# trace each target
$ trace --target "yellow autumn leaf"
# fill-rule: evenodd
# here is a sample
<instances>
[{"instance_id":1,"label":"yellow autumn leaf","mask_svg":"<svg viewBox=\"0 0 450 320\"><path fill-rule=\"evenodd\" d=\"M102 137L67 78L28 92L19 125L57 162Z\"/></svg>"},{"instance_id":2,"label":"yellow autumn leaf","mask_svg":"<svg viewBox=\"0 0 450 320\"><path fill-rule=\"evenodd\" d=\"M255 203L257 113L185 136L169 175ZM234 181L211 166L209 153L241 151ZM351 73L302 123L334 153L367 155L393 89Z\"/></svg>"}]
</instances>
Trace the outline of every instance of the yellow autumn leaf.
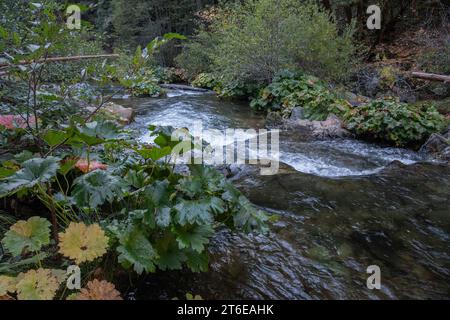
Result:
<instances>
[{"instance_id":1,"label":"yellow autumn leaf","mask_svg":"<svg viewBox=\"0 0 450 320\"><path fill-rule=\"evenodd\" d=\"M17 278L17 282L16 287L18 300L52 300L54 297L59 287L60 283L51 270L41 268L36 270L29 270L25 273L20 273Z\"/></svg>"},{"instance_id":2,"label":"yellow autumn leaf","mask_svg":"<svg viewBox=\"0 0 450 320\"><path fill-rule=\"evenodd\" d=\"M16 290L16 279L13 277L8 276L0 275L0 296L6 296L8 292L9 293L14 293Z\"/></svg>"},{"instance_id":3,"label":"yellow autumn leaf","mask_svg":"<svg viewBox=\"0 0 450 320\"><path fill-rule=\"evenodd\" d=\"M76 300L123 300L120 295L120 292L116 290L115 286L113 284L103 280L101 281L95 279L92 281L88 282L86 288L81 289L80 293L76 296Z\"/></svg>"},{"instance_id":4,"label":"yellow autumn leaf","mask_svg":"<svg viewBox=\"0 0 450 320\"><path fill-rule=\"evenodd\" d=\"M102 256L106 253L108 245L108 238L98 224L93 224L88 226L83 223L73 223L73 221L63 233L59 233L59 252L69 258L74 260L78 264L88 261L92 261L97 258Z\"/></svg>"}]
</instances>

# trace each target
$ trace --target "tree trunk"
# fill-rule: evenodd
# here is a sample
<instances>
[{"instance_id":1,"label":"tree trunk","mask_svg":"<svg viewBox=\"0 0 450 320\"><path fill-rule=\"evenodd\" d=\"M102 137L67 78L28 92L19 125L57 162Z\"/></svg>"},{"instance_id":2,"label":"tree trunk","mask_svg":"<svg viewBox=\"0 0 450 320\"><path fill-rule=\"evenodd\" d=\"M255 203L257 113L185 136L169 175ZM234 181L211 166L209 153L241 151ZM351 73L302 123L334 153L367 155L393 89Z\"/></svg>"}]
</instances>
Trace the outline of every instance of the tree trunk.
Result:
<instances>
[{"instance_id":1,"label":"tree trunk","mask_svg":"<svg viewBox=\"0 0 450 320\"><path fill-rule=\"evenodd\" d=\"M419 72L412 72L411 75L412 77L422 79L424 80L435 81L447 82L450 83L450 76L446 75L442 75L429 73Z\"/></svg>"},{"instance_id":2,"label":"tree trunk","mask_svg":"<svg viewBox=\"0 0 450 320\"><path fill-rule=\"evenodd\" d=\"M106 58L117 58L120 56L117 54L104 54L100 55L90 55L78 56L58 57L54 57L50 58L40 59L36 61L26 61L24 60L14 64L13 65L28 65L32 63L40 63L59 62L76 61L85 59ZM7 64L0 64L0 68L6 67L10 67L12 65Z\"/></svg>"}]
</instances>

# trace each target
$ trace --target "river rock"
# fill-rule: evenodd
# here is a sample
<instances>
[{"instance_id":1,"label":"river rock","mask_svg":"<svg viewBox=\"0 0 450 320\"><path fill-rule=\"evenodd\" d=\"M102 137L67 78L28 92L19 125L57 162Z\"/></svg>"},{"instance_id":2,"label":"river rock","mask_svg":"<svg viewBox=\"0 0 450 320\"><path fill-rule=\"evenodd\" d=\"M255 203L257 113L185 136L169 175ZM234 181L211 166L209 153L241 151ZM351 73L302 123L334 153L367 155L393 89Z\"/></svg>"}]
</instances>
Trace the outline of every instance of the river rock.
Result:
<instances>
[{"instance_id":1,"label":"river rock","mask_svg":"<svg viewBox=\"0 0 450 320\"><path fill-rule=\"evenodd\" d=\"M297 132L301 135L310 135L315 138L323 139L332 138L341 138L350 136L350 132L345 129L342 120L334 114L330 114L325 121L315 121L305 120L289 121L288 127L293 130Z\"/></svg>"},{"instance_id":2,"label":"river rock","mask_svg":"<svg viewBox=\"0 0 450 320\"><path fill-rule=\"evenodd\" d=\"M132 122L134 119L134 110L131 108L126 108L118 104L111 102L110 102L105 105L105 110L110 113L118 116L122 122L124 122L128 124Z\"/></svg>"},{"instance_id":3,"label":"river rock","mask_svg":"<svg viewBox=\"0 0 450 320\"><path fill-rule=\"evenodd\" d=\"M301 107L294 107L291 113L290 120L293 121L301 120L305 118L304 115L304 109Z\"/></svg>"},{"instance_id":4,"label":"river rock","mask_svg":"<svg viewBox=\"0 0 450 320\"><path fill-rule=\"evenodd\" d=\"M118 121L123 124L130 124L134 119L134 110L131 108L127 108L113 102L108 102L103 106L102 111L110 114L118 118ZM91 106L86 109L90 112L93 112L96 108Z\"/></svg>"},{"instance_id":5,"label":"river rock","mask_svg":"<svg viewBox=\"0 0 450 320\"><path fill-rule=\"evenodd\" d=\"M268 112L267 117L266 115L266 120L265 124L266 128L277 128L282 127L285 123L286 120L282 118L281 114L278 112Z\"/></svg>"},{"instance_id":6,"label":"river rock","mask_svg":"<svg viewBox=\"0 0 450 320\"><path fill-rule=\"evenodd\" d=\"M441 160L450 161L450 131L442 135L435 133L431 135L425 144L421 147L420 152L430 154L434 157Z\"/></svg>"}]
</instances>

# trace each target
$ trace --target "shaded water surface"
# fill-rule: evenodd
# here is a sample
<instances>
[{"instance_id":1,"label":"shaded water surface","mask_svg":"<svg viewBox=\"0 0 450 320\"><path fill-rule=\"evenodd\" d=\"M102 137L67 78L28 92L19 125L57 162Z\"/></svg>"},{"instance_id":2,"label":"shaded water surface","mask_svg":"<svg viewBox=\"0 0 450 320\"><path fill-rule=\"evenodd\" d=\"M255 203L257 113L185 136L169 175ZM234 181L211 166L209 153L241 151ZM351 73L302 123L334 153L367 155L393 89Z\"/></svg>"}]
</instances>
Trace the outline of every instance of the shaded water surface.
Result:
<instances>
[{"instance_id":1,"label":"shaded water surface","mask_svg":"<svg viewBox=\"0 0 450 320\"><path fill-rule=\"evenodd\" d=\"M450 172L448 166L432 162L411 151L382 147L352 140L318 141L304 141L292 135L281 135L280 160L289 166L273 176L261 176L255 167L244 167L233 181L255 204L280 217L267 235L246 235L220 230L210 245L211 258L210 271L203 274L192 274L188 272L170 272L151 275L137 285L129 297L142 299L183 297L186 292L199 294L206 299L255 299L262 298L285 299L343 299L450 298ZM262 128L264 123L261 117L252 113L247 106L221 101L209 94L190 94L186 92L171 92L168 98L125 100L120 103L133 106L138 114L134 128L139 129L145 141L146 127L150 124L189 127L197 120L202 120L206 128ZM369 290L366 286L368 265L377 265L381 268L382 290Z\"/></svg>"}]
</instances>

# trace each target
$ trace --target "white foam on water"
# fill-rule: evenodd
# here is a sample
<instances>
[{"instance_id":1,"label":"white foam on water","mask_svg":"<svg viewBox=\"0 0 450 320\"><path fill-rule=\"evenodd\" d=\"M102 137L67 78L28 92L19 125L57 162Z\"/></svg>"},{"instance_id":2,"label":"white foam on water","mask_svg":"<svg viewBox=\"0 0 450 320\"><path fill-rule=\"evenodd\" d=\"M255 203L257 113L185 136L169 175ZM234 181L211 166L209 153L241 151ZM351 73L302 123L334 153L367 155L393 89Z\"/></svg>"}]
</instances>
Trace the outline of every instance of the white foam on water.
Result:
<instances>
[{"instance_id":1,"label":"white foam on water","mask_svg":"<svg viewBox=\"0 0 450 320\"><path fill-rule=\"evenodd\" d=\"M278 155L270 157L288 165L300 172L328 177L357 176L375 174L394 161L399 161L404 164L409 165L421 161L429 161L416 152L400 148L384 147L378 145L350 139L344 139L306 142L280 136L280 151ZM169 98L152 101L148 106L152 109L147 114L138 118L135 127L145 128L151 125L193 129L198 121L202 122L204 130L211 128L220 130L233 129L233 123L229 116L222 114L219 109L213 107L203 98L178 99L179 96L204 96L204 93L191 91L175 90L167 92ZM155 138L150 137L149 132L144 130L139 140L151 144ZM237 139L239 141L248 140L254 137L251 133L243 131ZM206 136L202 136L204 140L213 142L213 147L221 147L220 142L214 142ZM145 110L147 106L147 102L140 106ZM249 151L250 157L254 157L254 153ZM242 159L244 155L237 155Z\"/></svg>"}]
</instances>

